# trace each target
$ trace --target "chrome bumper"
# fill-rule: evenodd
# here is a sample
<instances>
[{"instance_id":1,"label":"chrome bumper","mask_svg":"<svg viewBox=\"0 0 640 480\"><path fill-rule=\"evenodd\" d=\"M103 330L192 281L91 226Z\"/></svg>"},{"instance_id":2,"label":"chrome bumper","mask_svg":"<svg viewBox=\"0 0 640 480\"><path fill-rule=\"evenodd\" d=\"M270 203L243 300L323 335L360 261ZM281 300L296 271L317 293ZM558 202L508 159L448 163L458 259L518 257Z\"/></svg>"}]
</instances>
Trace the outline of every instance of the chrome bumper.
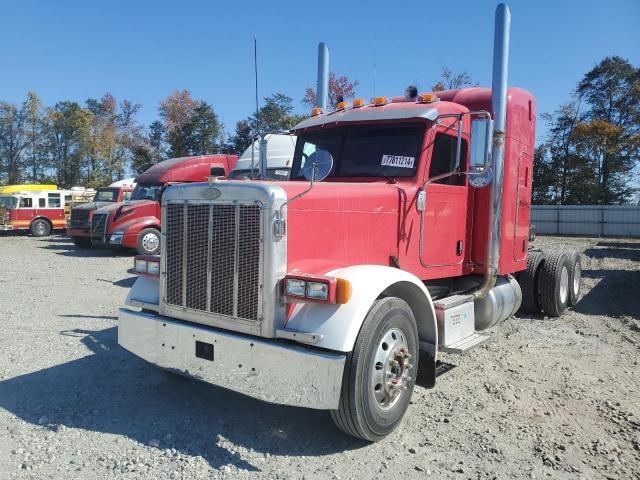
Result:
<instances>
[{"instance_id":1,"label":"chrome bumper","mask_svg":"<svg viewBox=\"0 0 640 480\"><path fill-rule=\"evenodd\" d=\"M242 335L227 331L173 320L167 317L120 308L119 312L118 341L121 346L145 360L160 367L272 403L320 409L338 409L345 358L344 354L315 350L299 346L286 345L275 341ZM212 346L212 360L196 357L196 341Z\"/></svg>"},{"instance_id":2,"label":"chrome bumper","mask_svg":"<svg viewBox=\"0 0 640 480\"><path fill-rule=\"evenodd\" d=\"M4 225L0 225L0 231L7 231L12 230L14 229L13 225L9 224L2 224Z\"/></svg>"}]
</instances>

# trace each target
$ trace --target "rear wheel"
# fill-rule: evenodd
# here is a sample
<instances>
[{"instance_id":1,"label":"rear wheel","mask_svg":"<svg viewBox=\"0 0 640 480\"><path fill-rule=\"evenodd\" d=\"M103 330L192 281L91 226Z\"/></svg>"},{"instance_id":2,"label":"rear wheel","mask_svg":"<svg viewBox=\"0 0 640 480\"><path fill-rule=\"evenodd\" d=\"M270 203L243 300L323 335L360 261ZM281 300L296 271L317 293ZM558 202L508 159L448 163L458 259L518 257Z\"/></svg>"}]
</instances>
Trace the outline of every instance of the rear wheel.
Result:
<instances>
[{"instance_id":1,"label":"rear wheel","mask_svg":"<svg viewBox=\"0 0 640 480\"><path fill-rule=\"evenodd\" d=\"M376 301L366 317L353 350L348 356L345 366L339 408L330 412L336 426L347 434L369 441L378 441L390 434L400 423L407 410L414 387L419 353L417 328L413 313L406 302L396 297L388 297Z\"/></svg>"},{"instance_id":2,"label":"rear wheel","mask_svg":"<svg viewBox=\"0 0 640 480\"><path fill-rule=\"evenodd\" d=\"M147 228L141 231L138 237L137 250L139 254L144 255L155 255L159 254L160 250L160 233L158 229L152 228Z\"/></svg>"},{"instance_id":3,"label":"rear wheel","mask_svg":"<svg viewBox=\"0 0 640 480\"><path fill-rule=\"evenodd\" d=\"M48 221L41 219L35 219L31 224L30 230L32 235L35 237L41 237L48 236L51 232L51 226Z\"/></svg>"},{"instance_id":4,"label":"rear wheel","mask_svg":"<svg viewBox=\"0 0 640 480\"><path fill-rule=\"evenodd\" d=\"M567 252L569 260L569 295L568 306L575 306L579 301L581 297L581 281L582 277L581 258L580 252L573 250Z\"/></svg>"},{"instance_id":5,"label":"rear wheel","mask_svg":"<svg viewBox=\"0 0 640 480\"><path fill-rule=\"evenodd\" d=\"M541 308L538 290L538 284L539 274L544 262L545 258L544 252L540 251L529 251L527 257L527 270L523 271L519 274L518 279L522 292L522 304L521 309L523 312L536 314L541 312Z\"/></svg>"},{"instance_id":6,"label":"rear wheel","mask_svg":"<svg viewBox=\"0 0 640 480\"><path fill-rule=\"evenodd\" d=\"M71 237L74 244L79 248L89 248L92 246L91 239L86 237Z\"/></svg>"},{"instance_id":7,"label":"rear wheel","mask_svg":"<svg viewBox=\"0 0 640 480\"><path fill-rule=\"evenodd\" d=\"M570 268L569 259L566 252L559 250L549 252L540 272L540 284L539 288L541 305L543 310L548 316L555 317L559 317L566 310L569 300L569 289Z\"/></svg>"}]
</instances>

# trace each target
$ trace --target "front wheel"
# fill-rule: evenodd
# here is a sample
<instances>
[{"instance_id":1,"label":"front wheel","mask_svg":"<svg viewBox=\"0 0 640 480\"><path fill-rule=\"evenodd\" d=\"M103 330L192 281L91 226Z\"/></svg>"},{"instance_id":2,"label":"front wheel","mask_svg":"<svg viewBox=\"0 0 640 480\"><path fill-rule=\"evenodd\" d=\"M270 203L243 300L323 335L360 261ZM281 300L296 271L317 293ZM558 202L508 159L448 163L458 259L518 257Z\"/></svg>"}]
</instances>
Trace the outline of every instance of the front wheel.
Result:
<instances>
[{"instance_id":1,"label":"front wheel","mask_svg":"<svg viewBox=\"0 0 640 480\"><path fill-rule=\"evenodd\" d=\"M160 250L160 233L157 229L153 228L147 228L141 231L138 238L137 249L138 253L142 255L155 255L159 254Z\"/></svg>"},{"instance_id":2,"label":"front wheel","mask_svg":"<svg viewBox=\"0 0 640 480\"><path fill-rule=\"evenodd\" d=\"M367 315L356 341L353 351L347 357L343 378L341 395L338 409L331 411L331 417L338 428L350 435L369 441L379 441L392 432L400 423L407 410L414 386L417 371L419 348L417 328L413 312L405 301L395 297L387 297L376 301Z\"/></svg>"},{"instance_id":3,"label":"front wheel","mask_svg":"<svg viewBox=\"0 0 640 480\"><path fill-rule=\"evenodd\" d=\"M34 237L41 237L48 236L51 232L51 225L45 220L41 219L37 219L32 222L30 229L31 232Z\"/></svg>"}]
</instances>

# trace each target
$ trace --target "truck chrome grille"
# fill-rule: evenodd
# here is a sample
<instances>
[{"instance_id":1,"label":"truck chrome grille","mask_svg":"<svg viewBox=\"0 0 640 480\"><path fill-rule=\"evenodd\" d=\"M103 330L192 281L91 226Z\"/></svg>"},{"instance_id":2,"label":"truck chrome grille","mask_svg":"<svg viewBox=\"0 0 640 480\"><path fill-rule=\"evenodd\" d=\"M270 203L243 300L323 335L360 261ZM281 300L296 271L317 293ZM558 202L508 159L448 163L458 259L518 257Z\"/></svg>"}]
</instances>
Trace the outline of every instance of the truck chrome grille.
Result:
<instances>
[{"instance_id":1,"label":"truck chrome grille","mask_svg":"<svg viewBox=\"0 0 640 480\"><path fill-rule=\"evenodd\" d=\"M89 227L89 222L90 210L77 208L72 208L69 223L71 228L85 228Z\"/></svg>"},{"instance_id":2,"label":"truck chrome grille","mask_svg":"<svg viewBox=\"0 0 640 480\"><path fill-rule=\"evenodd\" d=\"M91 230L92 234L101 236L105 234L107 226L108 213L94 213L91 223Z\"/></svg>"},{"instance_id":3,"label":"truck chrome grille","mask_svg":"<svg viewBox=\"0 0 640 480\"><path fill-rule=\"evenodd\" d=\"M181 204L169 203L165 208L165 299L167 304L190 309L249 320L259 320L261 311L261 206L254 204Z\"/></svg>"}]
</instances>

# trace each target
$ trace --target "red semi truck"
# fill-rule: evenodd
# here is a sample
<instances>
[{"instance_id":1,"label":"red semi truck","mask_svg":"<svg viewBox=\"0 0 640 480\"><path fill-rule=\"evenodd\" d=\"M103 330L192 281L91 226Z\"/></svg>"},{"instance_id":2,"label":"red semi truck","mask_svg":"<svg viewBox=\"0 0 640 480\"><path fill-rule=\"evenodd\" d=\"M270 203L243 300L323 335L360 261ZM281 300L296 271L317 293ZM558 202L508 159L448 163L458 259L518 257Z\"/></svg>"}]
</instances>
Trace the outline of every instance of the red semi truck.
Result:
<instances>
[{"instance_id":1,"label":"red semi truck","mask_svg":"<svg viewBox=\"0 0 640 480\"><path fill-rule=\"evenodd\" d=\"M104 245L116 248L126 248L135 249L141 254L155 254L159 252L161 240L160 199L165 188L176 183L201 182L212 174L213 169L217 170L217 174L223 176L228 174L233 168L237 160L237 156L229 155L204 155L169 159L153 166L135 179L137 184L129 201L112 203L95 211L91 219L91 240L94 245Z\"/></svg>"},{"instance_id":2,"label":"red semi truck","mask_svg":"<svg viewBox=\"0 0 640 480\"><path fill-rule=\"evenodd\" d=\"M91 240L91 220L94 211L98 209L114 203L126 202L130 198L135 186L135 182L124 182L120 181L113 184L107 187L99 188L96 192L91 202L83 203L72 208L70 214L67 224L67 234L77 247L90 247L92 243Z\"/></svg>"},{"instance_id":3,"label":"red semi truck","mask_svg":"<svg viewBox=\"0 0 640 480\"><path fill-rule=\"evenodd\" d=\"M580 298L580 256L565 250L541 252L529 250L528 239L536 113L534 96L521 88L507 88L509 8L502 4L497 8L493 86L421 94L409 87L404 96L339 103L335 111L325 113L320 107L291 130L297 137L290 182L257 180L245 181L210 179L209 183L174 185L163 194L163 242L160 256L135 257L134 269L139 275L119 313L118 341L126 350L159 367L275 403L329 410L336 425L346 433L370 441L379 441L395 429L407 411L417 376L424 387L435 387L438 351L463 352L489 338L486 331L522 307L556 317ZM318 99L325 99L327 63L321 47Z\"/></svg>"}]
</instances>

